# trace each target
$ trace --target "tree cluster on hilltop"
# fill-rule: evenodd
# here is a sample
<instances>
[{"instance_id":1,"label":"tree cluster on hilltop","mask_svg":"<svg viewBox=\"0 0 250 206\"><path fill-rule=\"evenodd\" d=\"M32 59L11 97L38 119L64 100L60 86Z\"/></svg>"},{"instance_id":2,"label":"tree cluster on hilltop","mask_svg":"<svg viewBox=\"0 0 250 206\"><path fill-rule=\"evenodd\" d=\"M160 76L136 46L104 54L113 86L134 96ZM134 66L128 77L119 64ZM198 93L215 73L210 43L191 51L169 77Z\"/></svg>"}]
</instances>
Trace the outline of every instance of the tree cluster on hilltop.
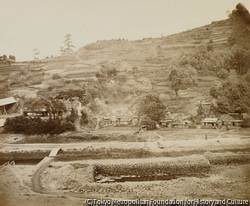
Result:
<instances>
[{"instance_id":1,"label":"tree cluster on hilltop","mask_svg":"<svg viewBox=\"0 0 250 206\"><path fill-rule=\"evenodd\" d=\"M237 44L246 49L250 49L250 16L249 12L243 4L239 3L240 4L237 4L235 9L231 12L229 12L229 19L232 23L233 25L233 29L228 41L231 44L229 45L233 45Z\"/></svg>"},{"instance_id":2,"label":"tree cluster on hilltop","mask_svg":"<svg viewBox=\"0 0 250 206\"><path fill-rule=\"evenodd\" d=\"M9 57L6 56L8 55L3 55L1 56L0 57L0 63L3 62L1 63L5 62L6 63L10 66L11 66L11 63L16 61L16 57L13 55L9 55Z\"/></svg>"}]
</instances>

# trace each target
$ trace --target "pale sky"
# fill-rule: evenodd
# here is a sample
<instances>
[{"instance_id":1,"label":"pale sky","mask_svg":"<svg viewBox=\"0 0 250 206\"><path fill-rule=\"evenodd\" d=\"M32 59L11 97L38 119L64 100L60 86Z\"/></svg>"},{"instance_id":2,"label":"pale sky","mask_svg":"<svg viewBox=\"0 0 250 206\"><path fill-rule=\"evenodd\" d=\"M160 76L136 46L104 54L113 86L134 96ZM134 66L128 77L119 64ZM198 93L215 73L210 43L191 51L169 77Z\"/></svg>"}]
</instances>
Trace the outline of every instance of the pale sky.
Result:
<instances>
[{"instance_id":1,"label":"pale sky","mask_svg":"<svg viewBox=\"0 0 250 206\"><path fill-rule=\"evenodd\" d=\"M53 55L60 55L60 46L63 46L64 38L66 34L71 34L73 43L76 48L81 48L87 44L106 39L108 40L122 38L130 40L140 39L150 37L160 37L162 33L165 36L184 31L209 24L213 21L223 20L227 18L226 12L234 9L237 3L242 2L250 11L250 0L0 0L0 55L15 55L18 61L33 59L33 49L38 48L40 51L39 59Z\"/></svg>"}]
</instances>

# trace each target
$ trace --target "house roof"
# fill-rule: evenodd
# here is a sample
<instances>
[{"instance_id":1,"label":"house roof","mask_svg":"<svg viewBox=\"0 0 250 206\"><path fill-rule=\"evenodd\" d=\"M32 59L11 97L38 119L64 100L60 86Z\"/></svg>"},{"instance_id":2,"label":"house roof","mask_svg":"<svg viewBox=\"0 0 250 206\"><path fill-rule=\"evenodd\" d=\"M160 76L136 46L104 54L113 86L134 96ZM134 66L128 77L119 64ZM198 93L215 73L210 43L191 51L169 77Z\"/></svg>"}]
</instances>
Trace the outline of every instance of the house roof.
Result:
<instances>
[{"instance_id":1,"label":"house roof","mask_svg":"<svg viewBox=\"0 0 250 206\"><path fill-rule=\"evenodd\" d=\"M218 120L218 118L206 118L201 122L217 122Z\"/></svg>"},{"instance_id":2,"label":"house roof","mask_svg":"<svg viewBox=\"0 0 250 206\"><path fill-rule=\"evenodd\" d=\"M122 117L120 120L120 122L127 122L131 120L131 118L127 117Z\"/></svg>"},{"instance_id":3,"label":"house roof","mask_svg":"<svg viewBox=\"0 0 250 206\"><path fill-rule=\"evenodd\" d=\"M118 119L114 116L110 116L112 117L110 118L112 121L116 121Z\"/></svg>"},{"instance_id":4,"label":"house roof","mask_svg":"<svg viewBox=\"0 0 250 206\"><path fill-rule=\"evenodd\" d=\"M169 112L165 114L165 120L173 120L173 117L172 116Z\"/></svg>"},{"instance_id":5,"label":"house roof","mask_svg":"<svg viewBox=\"0 0 250 206\"><path fill-rule=\"evenodd\" d=\"M0 106L8 105L11 104L16 103L16 101L13 97L9 97L11 98L0 99Z\"/></svg>"},{"instance_id":6,"label":"house roof","mask_svg":"<svg viewBox=\"0 0 250 206\"><path fill-rule=\"evenodd\" d=\"M168 120L161 120L158 122L163 123L172 122L174 120L170 119Z\"/></svg>"},{"instance_id":7,"label":"house roof","mask_svg":"<svg viewBox=\"0 0 250 206\"><path fill-rule=\"evenodd\" d=\"M6 119L0 119L0 127L3 127L5 120Z\"/></svg>"}]
</instances>

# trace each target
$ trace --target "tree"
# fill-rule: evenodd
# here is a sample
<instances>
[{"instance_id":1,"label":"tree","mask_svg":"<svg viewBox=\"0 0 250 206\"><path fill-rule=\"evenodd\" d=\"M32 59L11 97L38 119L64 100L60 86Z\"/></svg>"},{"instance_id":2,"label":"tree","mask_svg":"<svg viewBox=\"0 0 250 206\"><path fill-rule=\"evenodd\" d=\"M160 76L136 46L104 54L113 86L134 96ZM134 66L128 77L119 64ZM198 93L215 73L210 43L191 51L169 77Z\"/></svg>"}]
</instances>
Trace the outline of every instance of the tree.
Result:
<instances>
[{"instance_id":1,"label":"tree","mask_svg":"<svg viewBox=\"0 0 250 206\"><path fill-rule=\"evenodd\" d=\"M71 40L72 36L71 34L67 34L64 38L65 38L64 43L65 47L64 50L62 46L60 51L65 53L68 54L72 53L73 51L72 47L73 48L75 48L75 47L72 42Z\"/></svg>"},{"instance_id":2,"label":"tree","mask_svg":"<svg viewBox=\"0 0 250 206\"><path fill-rule=\"evenodd\" d=\"M122 85L127 82L128 78L126 74L120 74L118 75L117 75L116 79L118 83L118 84Z\"/></svg>"},{"instance_id":3,"label":"tree","mask_svg":"<svg viewBox=\"0 0 250 206\"><path fill-rule=\"evenodd\" d=\"M55 100L53 99L51 100L43 98L40 98L35 100L31 99L30 100L26 102L26 106L30 109L29 110L36 112L34 111L42 111L40 110L45 109L49 114L51 120L53 114L53 119L55 119L55 114L60 111L62 111L66 112L66 106L59 100Z\"/></svg>"},{"instance_id":4,"label":"tree","mask_svg":"<svg viewBox=\"0 0 250 206\"><path fill-rule=\"evenodd\" d=\"M146 115L151 119L155 121L159 121L164 115L164 112L166 108L164 104L160 100L158 95L148 94L138 98L137 103L137 110L138 116Z\"/></svg>"},{"instance_id":5,"label":"tree","mask_svg":"<svg viewBox=\"0 0 250 206\"><path fill-rule=\"evenodd\" d=\"M9 59L15 61L16 61L16 57L13 55L9 55Z\"/></svg>"},{"instance_id":6,"label":"tree","mask_svg":"<svg viewBox=\"0 0 250 206\"><path fill-rule=\"evenodd\" d=\"M182 89L186 89L190 86L194 85L196 81L196 70L189 66L184 68L182 67L178 68L173 68L170 73L169 77L169 81L171 82L170 86L172 90L174 90L176 94L176 98L178 95L178 91Z\"/></svg>"},{"instance_id":7,"label":"tree","mask_svg":"<svg viewBox=\"0 0 250 206\"><path fill-rule=\"evenodd\" d=\"M66 51L64 47L62 46L60 46L60 51L62 56L66 54Z\"/></svg>"},{"instance_id":8,"label":"tree","mask_svg":"<svg viewBox=\"0 0 250 206\"><path fill-rule=\"evenodd\" d=\"M250 109L250 83L242 81L233 81L232 79L222 84L222 86L217 88L211 88L210 93L217 101L217 111L221 113L225 113L236 112L240 107L240 111L244 113L244 112L248 113Z\"/></svg>"},{"instance_id":9,"label":"tree","mask_svg":"<svg viewBox=\"0 0 250 206\"><path fill-rule=\"evenodd\" d=\"M226 59L225 65L228 70L234 70L239 74L246 73L247 69L248 71L247 64L247 59L246 50L239 46L235 45L236 46L233 46L229 52L229 53Z\"/></svg>"},{"instance_id":10,"label":"tree","mask_svg":"<svg viewBox=\"0 0 250 206\"><path fill-rule=\"evenodd\" d=\"M247 49L249 49L250 47L250 29L249 31L250 25L250 16L249 12L243 4L239 3L240 4L237 4L235 9L231 12L229 12L229 19L231 22L233 26L233 28L230 35L228 39L229 44L233 46L234 44L239 45Z\"/></svg>"},{"instance_id":11,"label":"tree","mask_svg":"<svg viewBox=\"0 0 250 206\"><path fill-rule=\"evenodd\" d=\"M34 49L33 50L34 59L36 60L40 59L39 58L40 51L36 48Z\"/></svg>"},{"instance_id":12,"label":"tree","mask_svg":"<svg viewBox=\"0 0 250 206\"><path fill-rule=\"evenodd\" d=\"M16 60L15 56L11 55L10 54L8 59L7 55L2 55L4 56L0 56L0 62L5 62L10 65L8 66L11 66L11 63L15 61L16 61Z\"/></svg>"}]
</instances>

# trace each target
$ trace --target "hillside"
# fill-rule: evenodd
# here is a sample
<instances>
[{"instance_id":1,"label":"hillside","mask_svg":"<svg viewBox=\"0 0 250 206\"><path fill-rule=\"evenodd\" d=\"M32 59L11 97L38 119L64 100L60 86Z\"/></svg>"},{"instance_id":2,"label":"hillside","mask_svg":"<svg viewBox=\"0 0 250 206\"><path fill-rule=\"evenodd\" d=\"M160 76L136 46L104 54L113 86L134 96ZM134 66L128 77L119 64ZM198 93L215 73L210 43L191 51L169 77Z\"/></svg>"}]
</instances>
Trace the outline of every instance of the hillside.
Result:
<instances>
[{"instance_id":1,"label":"hillside","mask_svg":"<svg viewBox=\"0 0 250 206\"><path fill-rule=\"evenodd\" d=\"M187 54L202 46L209 47L216 51L226 51L230 49L228 39L231 33L233 26L229 20L224 20L215 22L201 27L175 34L158 38L145 38L141 40L131 41L122 39L114 40L103 40L84 46L77 51L67 56L55 57L44 59L39 62L28 62L14 63L10 67L1 63L0 68L1 80L2 90L2 97L7 90L8 95L29 98L34 98L40 95L50 95L55 96L59 91L63 91L71 89L82 89L83 85L98 88L98 80L95 75L103 65L116 68L120 74L126 75L126 81L122 86L123 90L135 89L139 89L140 93L151 92L158 93L171 111L180 113L196 115L196 106L194 103L201 100L211 100L209 93L211 87L221 84L224 80L213 75L207 74L206 75L198 73L196 85L185 90L180 90L178 99L175 99L174 91L170 89L170 84L168 78L174 60L183 54ZM113 111L122 111L130 115L134 112L128 109L135 94L126 93L125 97L118 89L114 100L112 95L103 95L102 107L106 108L102 114L110 115ZM120 86L111 82L106 84L109 88ZM134 66L138 69L137 75L132 74Z\"/></svg>"}]
</instances>

